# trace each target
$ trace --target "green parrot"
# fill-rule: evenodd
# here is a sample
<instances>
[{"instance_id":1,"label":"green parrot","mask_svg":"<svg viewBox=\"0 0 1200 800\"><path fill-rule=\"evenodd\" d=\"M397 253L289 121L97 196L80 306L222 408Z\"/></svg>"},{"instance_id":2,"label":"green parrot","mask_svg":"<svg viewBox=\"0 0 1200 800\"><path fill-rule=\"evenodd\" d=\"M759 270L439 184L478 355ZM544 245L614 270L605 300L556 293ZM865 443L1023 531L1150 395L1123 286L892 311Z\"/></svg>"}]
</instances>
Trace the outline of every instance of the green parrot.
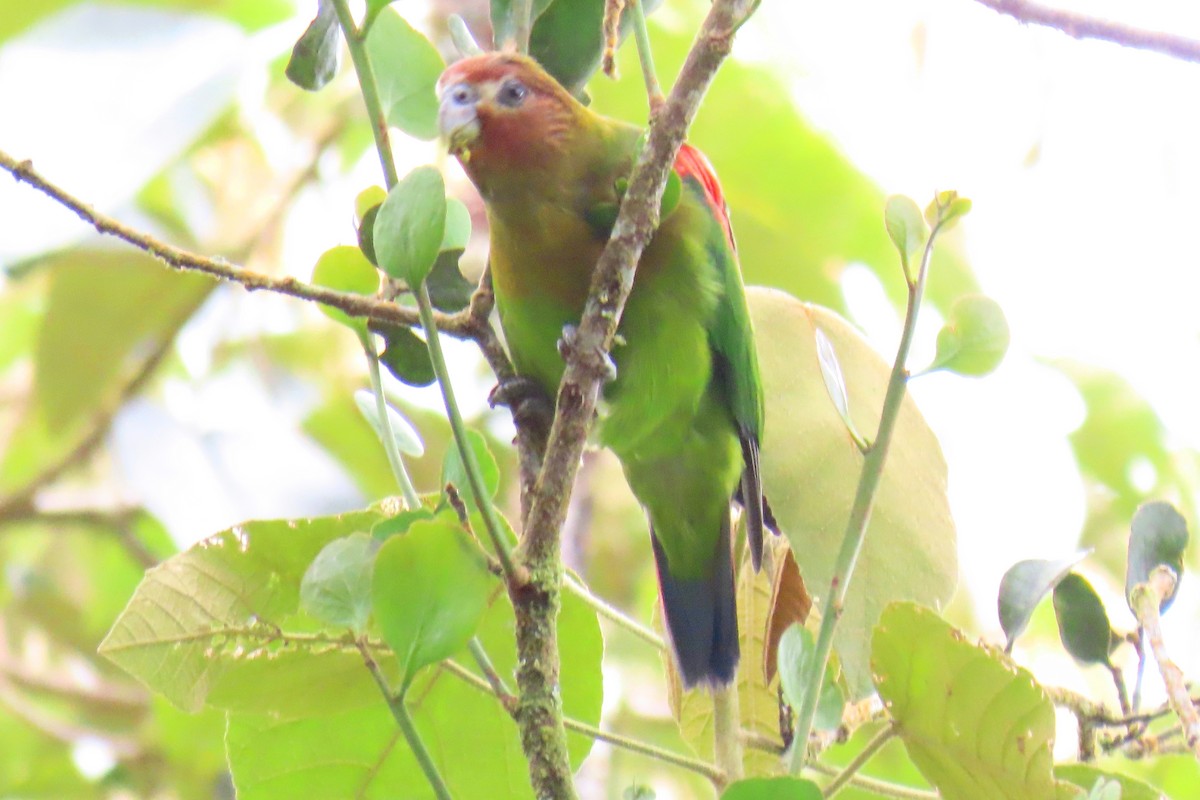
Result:
<instances>
[{"instance_id":1,"label":"green parrot","mask_svg":"<svg viewBox=\"0 0 1200 800\"><path fill-rule=\"evenodd\" d=\"M727 210L712 168L701 153L685 143L674 164L681 192L641 257L612 354L617 377L605 387L598 439L618 456L631 489L648 515L666 625L684 685L722 686L733 680L739 655L731 539L731 498L746 508L748 539L755 569L761 564L764 512L758 457L764 413L753 335ZM594 268L609 236L621 192L642 142L640 128L598 115L582 105L531 58L508 53L491 53L460 60L445 71L438 83L440 130L484 200L490 227L490 267L500 321L516 370L553 397L565 369L558 341L581 318Z\"/></svg>"}]
</instances>

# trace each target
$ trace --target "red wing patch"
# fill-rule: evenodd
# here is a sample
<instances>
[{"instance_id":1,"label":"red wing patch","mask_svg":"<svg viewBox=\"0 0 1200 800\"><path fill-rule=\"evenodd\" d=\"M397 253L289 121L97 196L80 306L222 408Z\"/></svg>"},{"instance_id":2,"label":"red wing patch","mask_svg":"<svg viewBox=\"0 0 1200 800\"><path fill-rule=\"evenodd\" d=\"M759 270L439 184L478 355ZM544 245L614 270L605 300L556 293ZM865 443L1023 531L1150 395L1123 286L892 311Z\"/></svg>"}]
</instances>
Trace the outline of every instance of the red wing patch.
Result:
<instances>
[{"instance_id":1,"label":"red wing patch","mask_svg":"<svg viewBox=\"0 0 1200 800\"><path fill-rule=\"evenodd\" d=\"M679 175L680 179L693 178L701 185L710 208L725 230L730 247L736 252L735 244L728 210L719 181L711 164L703 153L685 142L680 148L674 163L674 171Z\"/></svg>"}]
</instances>

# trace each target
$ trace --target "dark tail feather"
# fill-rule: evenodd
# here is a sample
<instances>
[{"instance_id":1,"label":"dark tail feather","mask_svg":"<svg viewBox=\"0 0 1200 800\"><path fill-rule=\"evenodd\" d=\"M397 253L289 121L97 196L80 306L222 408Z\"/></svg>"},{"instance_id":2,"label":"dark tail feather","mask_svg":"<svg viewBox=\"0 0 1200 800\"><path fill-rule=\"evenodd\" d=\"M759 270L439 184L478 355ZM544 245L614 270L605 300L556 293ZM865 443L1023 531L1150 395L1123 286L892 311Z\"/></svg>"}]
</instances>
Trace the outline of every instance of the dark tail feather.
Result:
<instances>
[{"instance_id":1,"label":"dark tail feather","mask_svg":"<svg viewBox=\"0 0 1200 800\"><path fill-rule=\"evenodd\" d=\"M739 425L739 437L742 445L744 467L741 480L740 491L741 503L746 513L746 523L747 541L751 556L753 567L756 572L761 569L764 534L764 501L762 488L758 442L754 435Z\"/></svg>"},{"instance_id":2,"label":"dark tail feather","mask_svg":"<svg viewBox=\"0 0 1200 800\"><path fill-rule=\"evenodd\" d=\"M704 682L714 687L729 684L734 678L739 657L735 588L731 554L729 517L725 515L716 551L711 577L685 580L671 577L665 553L652 529L651 534L666 624L674 650L677 664L686 689Z\"/></svg>"}]
</instances>

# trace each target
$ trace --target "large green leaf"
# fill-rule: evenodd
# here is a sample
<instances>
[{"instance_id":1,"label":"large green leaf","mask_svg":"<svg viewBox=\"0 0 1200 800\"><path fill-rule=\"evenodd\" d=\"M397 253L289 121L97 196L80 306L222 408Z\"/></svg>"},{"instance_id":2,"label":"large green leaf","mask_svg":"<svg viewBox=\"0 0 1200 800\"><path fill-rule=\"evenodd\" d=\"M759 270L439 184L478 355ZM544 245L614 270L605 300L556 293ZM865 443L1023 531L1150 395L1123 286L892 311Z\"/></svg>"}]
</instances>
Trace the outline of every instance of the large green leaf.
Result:
<instances>
[{"instance_id":1,"label":"large green leaf","mask_svg":"<svg viewBox=\"0 0 1200 800\"><path fill-rule=\"evenodd\" d=\"M872 667L876 673L878 690L914 762L947 800L1055 800L1060 792L1052 771L1054 710L1047 696L1029 673L968 642L963 635L928 609L908 602L889 605L872 637Z\"/></svg>"},{"instance_id":2,"label":"large green leaf","mask_svg":"<svg viewBox=\"0 0 1200 800\"><path fill-rule=\"evenodd\" d=\"M377 81L380 97L389 124L416 138L431 140L438 136L437 114L438 108L435 85L445 65L437 50L429 40L410 25L392 8L384 8L373 22L368 34L366 45Z\"/></svg>"},{"instance_id":3,"label":"large green leaf","mask_svg":"<svg viewBox=\"0 0 1200 800\"><path fill-rule=\"evenodd\" d=\"M392 277L402 279L415 288L424 280L434 265L445 230L447 207L443 178L435 167L422 166L413 170L391 189L387 198L380 207L375 220L373 240L380 267Z\"/></svg>"},{"instance_id":4,"label":"large green leaf","mask_svg":"<svg viewBox=\"0 0 1200 800\"><path fill-rule=\"evenodd\" d=\"M748 294L765 393L766 427L761 455L765 490L782 530L790 541L805 583L823 606L862 466L863 456L848 433L824 385L816 347L816 329L821 329L835 349L847 389L851 415L858 429L870 436L877 428L889 367L851 326L831 311L802 303L779 292L750 287ZM937 606L949 600L957 577L955 533L946 495L946 465L937 441L909 396L904 401L876 498L865 541L834 642L851 695L860 698L871 691L868 638L883 608L892 600L907 599Z\"/></svg>"},{"instance_id":5,"label":"large green leaf","mask_svg":"<svg viewBox=\"0 0 1200 800\"><path fill-rule=\"evenodd\" d=\"M720 177L738 241L741 265L748 282L779 287L798 297L842 311L846 310L840 282L842 269L851 264L865 264L881 279L894 303L903 308L906 290L898 259L884 224L884 192L799 115L788 87L765 65L730 59L723 64L689 132L689 140L709 155ZM634 47L622 50L621 66L626 78L618 82L598 77L588 85L595 111L641 123L647 116L645 92L640 80ZM956 244L957 232L941 238L931 269L928 290L929 302L945 311L953 299L978 288ZM691 45L696 23L669 25L651 24L655 58L663 84L669 85Z\"/></svg>"},{"instance_id":6,"label":"large green leaf","mask_svg":"<svg viewBox=\"0 0 1200 800\"><path fill-rule=\"evenodd\" d=\"M325 544L355 532L368 531L382 516L375 511L365 511L340 516L290 521L254 521L211 536L149 571L100 647L100 653L181 708L194 711L207 704L231 710L269 712L286 717L354 707L374 700L378 693L355 648L321 629L313 619L298 611L301 578ZM311 691L317 685L327 687L322 692Z\"/></svg>"},{"instance_id":7,"label":"large green leaf","mask_svg":"<svg viewBox=\"0 0 1200 800\"><path fill-rule=\"evenodd\" d=\"M290 800L297 797L424 798L434 797L381 698L377 704L289 722L269 715L231 714L227 743L230 763L240 800ZM443 670L428 670L418 677L410 692L409 706L420 734L455 798L462 800L523 800L533 797L515 723L493 696ZM558 627L562 663L561 686L565 714L592 724L598 724L602 697L600 666L602 646L596 614L573 595L564 595ZM498 593L476 633L500 676L511 676L516 666L511 605ZM567 738L573 766L578 767L590 749L591 739L571 733ZM465 649L454 659L463 666L472 662Z\"/></svg>"}]
</instances>

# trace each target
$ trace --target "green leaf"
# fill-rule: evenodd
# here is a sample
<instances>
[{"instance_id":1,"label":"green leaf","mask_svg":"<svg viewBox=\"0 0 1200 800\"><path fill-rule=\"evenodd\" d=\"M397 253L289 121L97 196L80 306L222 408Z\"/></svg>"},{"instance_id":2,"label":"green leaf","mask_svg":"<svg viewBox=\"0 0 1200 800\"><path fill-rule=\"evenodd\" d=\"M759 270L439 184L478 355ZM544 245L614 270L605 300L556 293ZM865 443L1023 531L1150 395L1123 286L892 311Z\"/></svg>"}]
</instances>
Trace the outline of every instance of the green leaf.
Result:
<instances>
[{"instance_id":1,"label":"green leaf","mask_svg":"<svg viewBox=\"0 0 1200 800\"><path fill-rule=\"evenodd\" d=\"M1093 789L1099 781L1106 781L1109 785L1116 784L1119 788L1119 800L1167 800L1166 794L1152 786L1142 781L1123 774L1104 771L1088 764L1056 764L1055 769L1055 776L1085 790ZM1088 800L1094 800L1089 796Z\"/></svg>"},{"instance_id":2,"label":"green leaf","mask_svg":"<svg viewBox=\"0 0 1200 800\"><path fill-rule=\"evenodd\" d=\"M1083 577L1075 573L1069 573L1058 582L1053 591L1053 603L1061 640L1066 650L1077 660L1084 663L1110 665L1109 655L1117 642L1103 604L1091 584Z\"/></svg>"},{"instance_id":3,"label":"green leaf","mask_svg":"<svg viewBox=\"0 0 1200 800\"><path fill-rule=\"evenodd\" d=\"M512 0L491 0L490 7L490 14L493 30L493 37L496 49L500 48L511 40L515 34L516 25L513 15ZM532 14L535 20L544 12L553 0L532 0Z\"/></svg>"},{"instance_id":4,"label":"green leaf","mask_svg":"<svg viewBox=\"0 0 1200 800\"><path fill-rule=\"evenodd\" d=\"M374 245L381 267L392 277L405 280L411 288L419 286L434 265L445 229L447 211L444 184L440 172L431 166L422 166L413 170L389 192L377 215L374 228Z\"/></svg>"},{"instance_id":5,"label":"green leaf","mask_svg":"<svg viewBox=\"0 0 1200 800\"><path fill-rule=\"evenodd\" d=\"M74 250L45 262L50 275L49 293L35 348L34 376L36 407L50 430L65 429L118 399L120 388L129 377L132 364L142 362L148 349L165 336L172 336L215 286L209 277L170 271L145 253L126 250Z\"/></svg>"},{"instance_id":6,"label":"green leaf","mask_svg":"<svg viewBox=\"0 0 1200 800\"><path fill-rule=\"evenodd\" d=\"M1029 673L968 642L965 636L928 609L911 603L895 603L886 609L872 637L872 666L876 673L878 690L914 763L948 800L1054 800L1058 790L1051 770L1055 723L1053 706Z\"/></svg>"},{"instance_id":7,"label":"green leaf","mask_svg":"<svg viewBox=\"0 0 1200 800\"><path fill-rule=\"evenodd\" d=\"M444 251L465 250L470 238L472 227L470 214L465 204L454 198L448 198L447 202L445 226L439 250Z\"/></svg>"},{"instance_id":8,"label":"green leaf","mask_svg":"<svg viewBox=\"0 0 1200 800\"><path fill-rule=\"evenodd\" d=\"M969 295L956 300L937 339L937 352L933 363L926 371L943 369L963 375L984 376L998 367L1007 351L1010 340L1010 332L1003 311L996 302L982 295Z\"/></svg>"},{"instance_id":9,"label":"green leaf","mask_svg":"<svg viewBox=\"0 0 1200 800\"><path fill-rule=\"evenodd\" d=\"M402 325L378 325L371 329L383 337L386 344L385 349L379 358L393 376L405 384L416 387L428 386L436 380L436 376L426 342L411 329Z\"/></svg>"},{"instance_id":10,"label":"green leaf","mask_svg":"<svg viewBox=\"0 0 1200 800\"><path fill-rule=\"evenodd\" d=\"M433 520L437 515L432 509L425 507L411 509L405 509L394 516L377 523L371 530L371 536L379 542L383 542L392 537L405 534L414 522L422 520Z\"/></svg>"},{"instance_id":11,"label":"green leaf","mask_svg":"<svg viewBox=\"0 0 1200 800\"><path fill-rule=\"evenodd\" d=\"M367 212L383 203L387 196L387 191L383 187L376 185L372 185L363 190L356 196L355 205L355 211L356 217L360 223L365 222Z\"/></svg>"},{"instance_id":12,"label":"green leaf","mask_svg":"<svg viewBox=\"0 0 1200 800\"><path fill-rule=\"evenodd\" d=\"M370 27L366 40L366 48L375 73L380 99L389 124L416 138L430 141L438 136L436 82L446 66L434 45L423 35L415 30L393 9L388 8L381 11Z\"/></svg>"},{"instance_id":13,"label":"green leaf","mask_svg":"<svg viewBox=\"0 0 1200 800\"><path fill-rule=\"evenodd\" d=\"M420 669L450 656L465 645L474 634L486 609L492 578L479 554L469 549L465 532L457 523L443 518L429 521L415 521L405 534L389 538L377 554L371 590L375 614L384 639L401 662L402 686L407 687Z\"/></svg>"},{"instance_id":14,"label":"green leaf","mask_svg":"<svg viewBox=\"0 0 1200 800\"><path fill-rule=\"evenodd\" d=\"M958 196L957 191L939 191L925 210L925 218L931 226L941 226L942 230L947 230L955 224L958 218L968 213L972 205L970 200Z\"/></svg>"},{"instance_id":15,"label":"green leaf","mask_svg":"<svg viewBox=\"0 0 1200 800\"><path fill-rule=\"evenodd\" d=\"M372 207L364 213L356 232L359 249L367 260L374 266L378 266L378 258L374 246L374 226L381 204Z\"/></svg>"},{"instance_id":16,"label":"green leaf","mask_svg":"<svg viewBox=\"0 0 1200 800\"><path fill-rule=\"evenodd\" d=\"M375 702L351 709L333 709L325 715L293 720L243 713L230 714L228 737L229 761L239 800L274 800L298 798L409 798L428 785L410 751L399 738L395 723L376 689ZM445 671L429 670L418 676L409 694L409 706L418 730L456 800L534 800L516 724L495 697ZM602 696L601 658L604 646L595 612L573 595L564 593L557 628L563 669L560 684L564 714L592 725L599 724ZM512 676L517 664L512 631L515 624L512 609L502 591L497 591L478 631L478 637L500 676ZM567 733L572 768L579 768L593 741L581 734ZM453 660L464 666L473 664L469 653L462 649Z\"/></svg>"},{"instance_id":17,"label":"green leaf","mask_svg":"<svg viewBox=\"0 0 1200 800\"><path fill-rule=\"evenodd\" d=\"M385 403L385 407L392 436L400 453L418 458L424 454L424 445L419 434L406 417L390 405ZM373 392L366 389L355 391L354 398L361 413L367 420L382 443L385 435L384 428L377 412L377 406Z\"/></svg>"},{"instance_id":18,"label":"green leaf","mask_svg":"<svg viewBox=\"0 0 1200 800\"><path fill-rule=\"evenodd\" d=\"M453 442L447 450L442 470L442 485L452 483L471 507L478 510L479 504L475 498L459 448ZM475 430L467 430L467 439L479 465L482 479L490 497L494 497L499 487L500 473L498 464L483 435Z\"/></svg>"},{"instance_id":19,"label":"green leaf","mask_svg":"<svg viewBox=\"0 0 1200 800\"><path fill-rule=\"evenodd\" d=\"M844 424L857 443L866 444L864 437L858 431L850 413L848 395L842 370L833 344L821 329L815 329L816 349L822 376L828 394Z\"/></svg>"},{"instance_id":20,"label":"green leaf","mask_svg":"<svg viewBox=\"0 0 1200 800\"><path fill-rule=\"evenodd\" d=\"M885 205L885 227L889 237L906 265L921 254L928 237L928 229L916 203L908 197L900 195L894 195L887 198Z\"/></svg>"},{"instance_id":21,"label":"green leaf","mask_svg":"<svg viewBox=\"0 0 1200 800\"><path fill-rule=\"evenodd\" d=\"M299 610L300 581L313 560L329 542L369 528L381 517L374 510L306 520L252 521L212 536L149 570L99 648L100 653L183 710L196 711L207 705L245 712L272 713L284 719L378 702L378 689L363 668L360 654L353 646L338 644L340 634L324 637L313 619ZM381 665L392 674L396 664L389 659Z\"/></svg>"},{"instance_id":22,"label":"green leaf","mask_svg":"<svg viewBox=\"0 0 1200 800\"><path fill-rule=\"evenodd\" d=\"M337 72L341 41L341 33L334 4L329 0L319 0L317 15L294 45L285 73L289 80L301 88L312 91L319 90L329 82Z\"/></svg>"},{"instance_id":23,"label":"green leaf","mask_svg":"<svg viewBox=\"0 0 1200 800\"><path fill-rule=\"evenodd\" d=\"M794 710L803 706L808 687L805 681L815 652L815 641L811 632L794 622L784 633L780 641L778 654L780 685L786 700ZM834 730L841 724L844 707L844 698L837 682L833 664L828 662L820 690L820 694L814 726L816 730Z\"/></svg>"},{"instance_id":24,"label":"green leaf","mask_svg":"<svg viewBox=\"0 0 1200 800\"><path fill-rule=\"evenodd\" d=\"M1175 587L1170 597L1165 598L1160 606L1160 611L1165 611L1173 601L1183 574L1183 554L1189 539L1186 520L1170 503L1158 501L1144 504L1138 509L1132 521L1129 543L1126 578L1126 597L1132 611L1133 589L1140 584L1147 583L1152 572L1159 565L1170 567L1177 577Z\"/></svg>"},{"instance_id":25,"label":"green leaf","mask_svg":"<svg viewBox=\"0 0 1200 800\"><path fill-rule=\"evenodd\" d=\"M359 248L347 245L332 247L322 254L313 269L312 282L317 285L338 291L367 295L373 295L379 288L379 273ZM338 308L320 304L319 308L326 316L364 336L367 329L367 319L360 317L351 317Z\"/></svg>"},{"instance_id":26,"label":"green leaf","mask_svg":"<svg viewBox=\"0 0 1200 800\"><path fill-rule=\"evenodd\" d=\"M807 587L829 587L864 456L849 436L825 389L816 348L816 332L819 328L836 348L846 385L856 400L849 412L860 430L876 429L890 368L851 325L827 309L805 304L777 291L751 287L747 292L762 375L767 420L762 456L763 485L782 530L789 538ZM904 401L879 486L871 522L834 641L850 700L860 698L872 691L868 637L884 607L893 600L908 599L939 606L949 600L957 575L955 532L946 493L946 465L936 439L909 396Z\"/></svg>"},{"instance_id":27,"label":"green leaf","mask_svg":"<svg viewBox=\"0 0 1200 800\"><path fill-rule=\"evenodd\" d=\"M371 610L370 588L374 557L380 543L366 532L356 532L348 536L332 541L323 548L304 573L300 589L300 605L309 613L326 624L337 627L348 627L360 634L364 633Z\"/></svg>"},{"instance_id":28,"label":"green leaf","mask_svg":"<svg viewBox=\"0 0 1200 800\"><path fill-rule=\"evenodd\" d=\"M450 313L458 311L468 306L476 286L465 279L459 269L458 264L463 252L462 250L444 250L439 253L432 270L426 279L426 285L432 305L439 310Z\"/></svg>"},{"instance_id":29,"label":"green leaf","mask_svg":"<svg viewBox=\"0 0 1200 800\"><path fill-rule=\"evenodd\" d=\"M819 787L809 780L790 777L775 777L773 778L756 778L741 780L729 785L721 795L721 800L821 800L823 795Z\"/></svg>"},{"instance_id":30,"label":"green leaf","mask_svg":"<svg viewBox=\"0 0 1200 800\"><path fill-rule=\"evenodd\" d=\"M998 613L1001 626L1007 637L1006 652L1011 652L1016 639L1025 629L1035 609L1043 597L1053 589L1072 568L1088 555L1088 551L1060 561L1040 560L1023 560L1010 567L1001 579L998 594Z\"/></svg>"}]
</instances>

